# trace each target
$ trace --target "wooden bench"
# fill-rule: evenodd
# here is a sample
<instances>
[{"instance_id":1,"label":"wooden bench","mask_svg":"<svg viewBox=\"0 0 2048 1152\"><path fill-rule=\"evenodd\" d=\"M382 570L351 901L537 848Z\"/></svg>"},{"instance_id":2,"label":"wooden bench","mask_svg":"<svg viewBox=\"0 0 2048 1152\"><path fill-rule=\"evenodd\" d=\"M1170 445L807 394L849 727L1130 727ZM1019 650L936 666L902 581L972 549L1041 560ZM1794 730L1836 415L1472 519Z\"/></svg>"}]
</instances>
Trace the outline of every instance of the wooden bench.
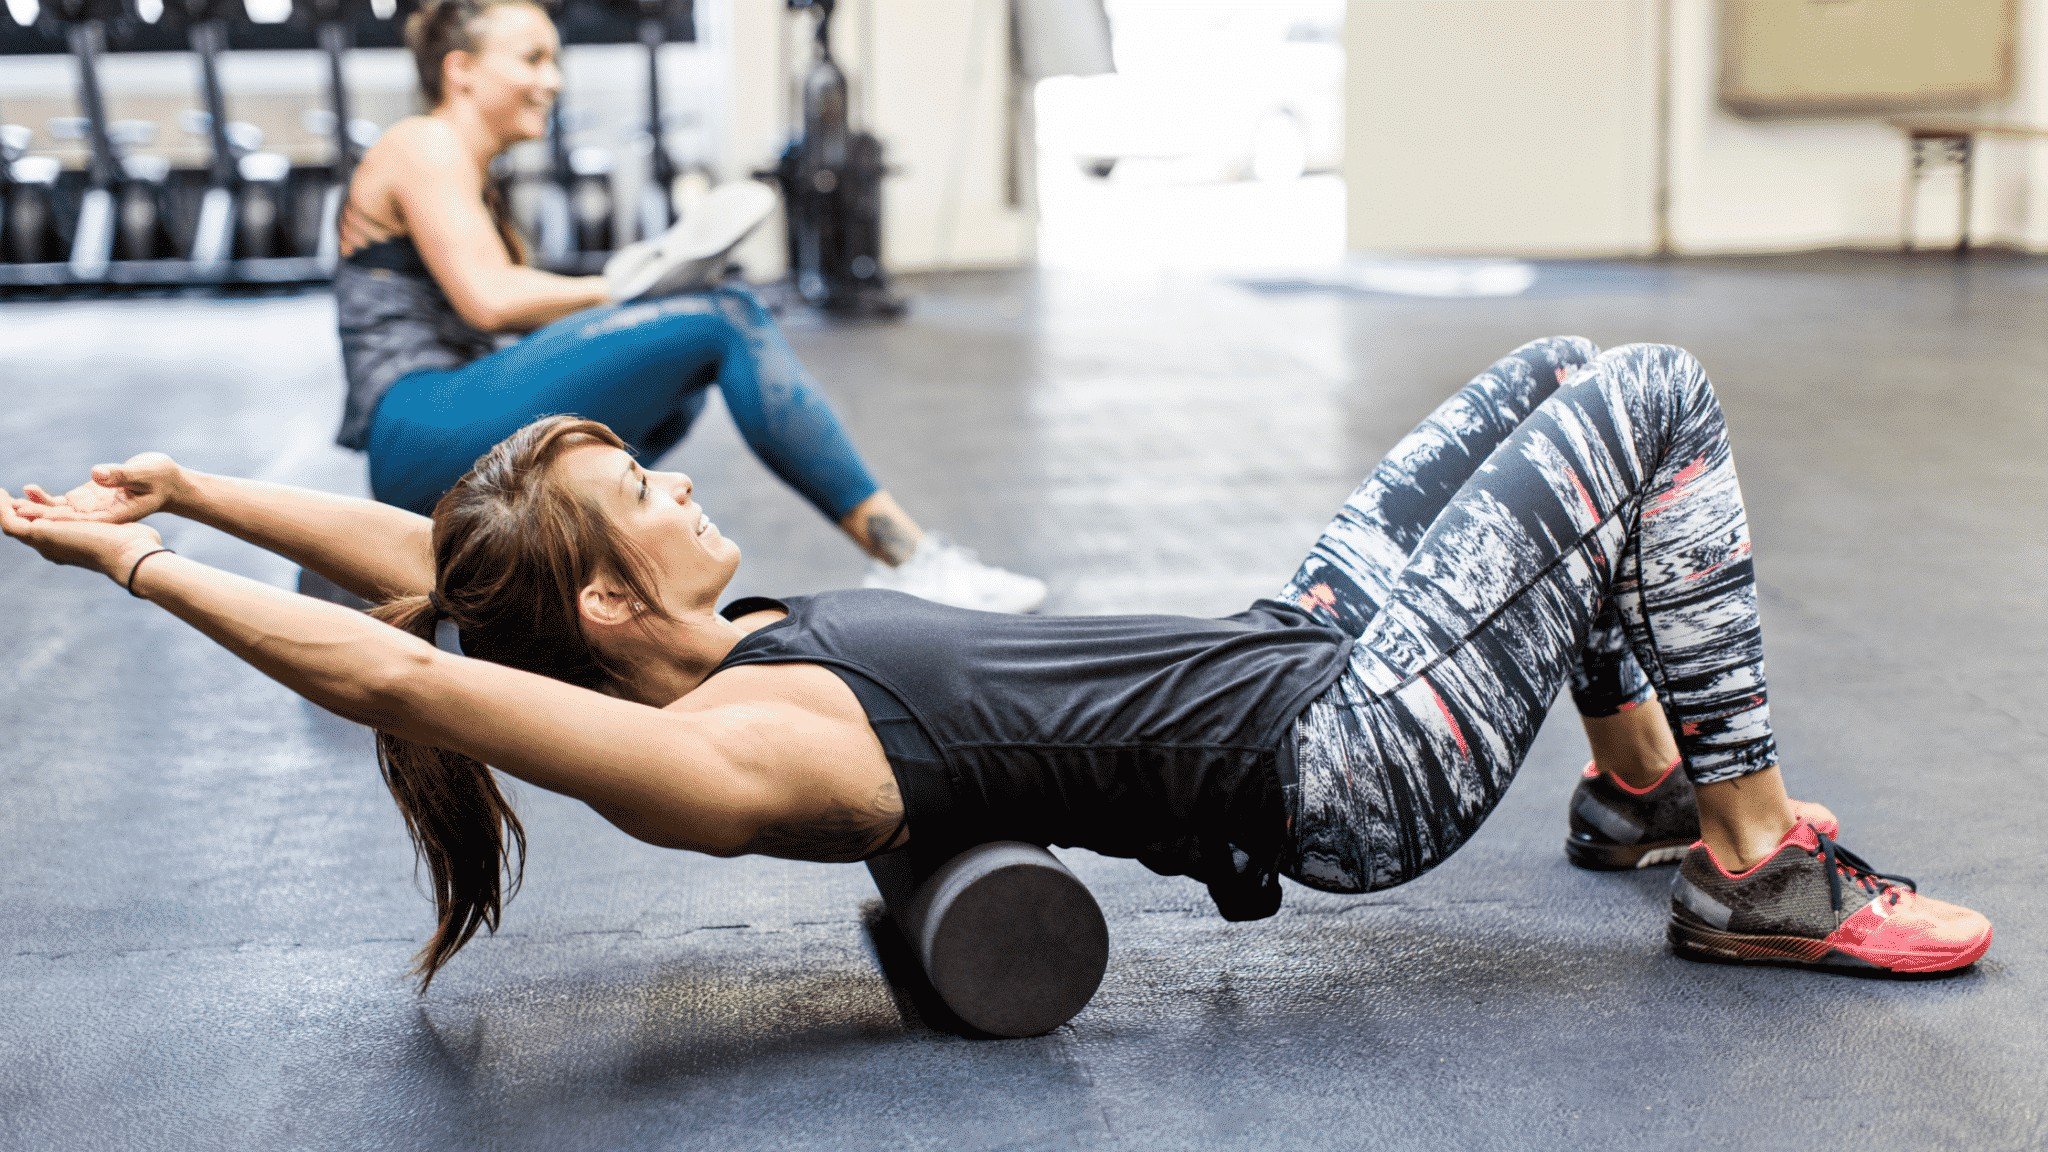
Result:
<instances>
[{"instance_id":1,"label":"wooden bench","mask_svg":"<svg viewBox=\"0 0 2048 1152\"><path fill-rule=\"evenodd\" d=\"M1914 250L1914 224L1921 180L1929 166L1931 153L1959 169L1961 179L1957 255L1967 254L1970 246L1973 169L1977 137L1987 136L2026 139L2048 139L2048 127L1960 118L1900 118L1890 122L1907 137L1909 148L1907 183L1902 222L1903 249L1909 252Z\"/></svg>"}]
</instances>

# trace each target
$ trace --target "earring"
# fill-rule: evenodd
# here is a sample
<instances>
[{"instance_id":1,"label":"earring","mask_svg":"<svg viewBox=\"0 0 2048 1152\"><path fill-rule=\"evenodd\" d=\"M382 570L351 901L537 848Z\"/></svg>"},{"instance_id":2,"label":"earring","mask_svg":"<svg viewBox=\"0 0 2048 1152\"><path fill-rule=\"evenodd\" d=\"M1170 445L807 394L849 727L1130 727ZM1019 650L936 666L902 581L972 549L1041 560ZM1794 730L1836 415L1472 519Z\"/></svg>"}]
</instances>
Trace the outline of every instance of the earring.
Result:
<instances>
[{"instance_id":1,"label":"earring","mask_svg":"<svg viewBox=\"0 0 2048 1152\"><path fill-rule=\"evenodd\" d=\"M645 605L641 602L636 601L632 603L632 609L636 612L641 612L645 611Z\"/></svg>"}]
</instances>

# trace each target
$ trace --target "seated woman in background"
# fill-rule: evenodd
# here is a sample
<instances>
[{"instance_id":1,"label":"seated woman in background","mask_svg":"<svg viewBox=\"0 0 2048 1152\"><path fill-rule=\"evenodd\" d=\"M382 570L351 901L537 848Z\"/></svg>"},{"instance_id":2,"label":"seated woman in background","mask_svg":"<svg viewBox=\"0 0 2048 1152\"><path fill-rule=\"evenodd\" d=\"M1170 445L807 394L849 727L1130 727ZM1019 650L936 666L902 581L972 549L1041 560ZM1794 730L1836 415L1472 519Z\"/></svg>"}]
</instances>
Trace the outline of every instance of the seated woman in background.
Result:
<instances>
[{"instance_id":1,"label":"seated woman in background","mask_svg":"<svg viewBox=\"0 0 2048 1152\"><path fill-rule=\"evenodd\" d=\"M339 443L368 453L371 489L377 500L423 514L492 446L543 414L574 414L602 422L650 462L679 444L716 386L748 446L765 464L877 561L865 581L962 607L1014 612L1035 609L1047 593L1042 581L983 564L967 551L926 532L877 481L763 305L745 288L729 286L660 297L664 285L688 281L689 262L719 261L761 216L745 209L691 225L690 250L649 256L601 276L562 276L524 265L524 247L486 173L491 160L515 143L540 137L560 85L555 28L533 0L430 0L408 20L407 35L429 113L396 122L365 155L354 174L341 216L342 261L334 284L349 393ZM497 336L532 333L500 349Z\"/></svg>"}]
</instances>

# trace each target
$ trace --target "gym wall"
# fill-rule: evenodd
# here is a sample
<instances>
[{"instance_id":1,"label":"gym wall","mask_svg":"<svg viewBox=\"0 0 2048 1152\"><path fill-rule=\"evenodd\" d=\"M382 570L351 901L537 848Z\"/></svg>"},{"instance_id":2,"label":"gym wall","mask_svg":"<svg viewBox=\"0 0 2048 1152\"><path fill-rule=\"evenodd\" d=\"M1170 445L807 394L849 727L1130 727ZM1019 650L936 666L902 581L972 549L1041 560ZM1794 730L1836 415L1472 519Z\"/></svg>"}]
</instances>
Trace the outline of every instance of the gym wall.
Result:
<instances>
[{"instance_id":1,"label":"gym wall","mask_svg":"<svg viewBox=\"0 0 2048 1152\"><path fill-rule=\"evenodd\" d=\"M1657 76L1656 27L1660 4L1670 4L1670 241L1673 252L1700 255L1848 247L1892 249L1900 243L1907 146L1880 116L1751 121L1726 112L1718 100L1717 0L1352 0L1347 11L1347 156L1349 244L1354 250L1549 255L1647 254L1656 250ZM1991 140L1979 152L1974 216L1977 241L2048 252L2048 160L2042 146ZM1966 114L2048 124L2048 0L2020 0L2016 91L2012 98ZM1914 231L1924 244L1953 241L1956 183L1935 177L1925 181Z\"/></svg>"},{"instance_id":2,"label":"gym wall","mask_svg":"<svg viewBox=\"0 0 2048 1152\"><path fill-rule=\"evenodd\" d=\"M1345 160L1348 239L1354 249L1430 252L1595 255L1633 252L1652 247L1653 109L1636 95L1650 91L1649 29L1642 0L1571 0L1565 3L1473 0L1353 0L1346 12Z\"/></svg>"},{"instance_id":3,"label":"gym wall","mask_svg":"<svg viewBox=\"0 0 2048 1152\"><path fill-rule=\"evenodd\" d=\"M304 107L325 108L323 61L312 51L234 51L224 54L219 67L232 116L263 128L266 146L310 163L326 159L330 145L301 122ZM102 62L102 79L112 117L150 120L158 125L158 144L150 149L181 163L202 164L206 144L179 128L181 115L196 103L197 65L190 52L112 52ZM614 148L623 187L635 186L644 162L634 148L625 145L635 121L644 115L644 54L638 44L577 45L564 53L565 97L573 115L591 115L599 126L591 138ZM730 156L719 135L725 119L725 54L714 42L671 43L662 54L665 101L672 115L690 113L702 121L707 147L717 156ZM13 119L40 126L51 117L74 114L76 68L70 56L0 57L0 107ZM409 53L396 47L351 50L346 64L355 115L385 125L416 110L415 70ZM84 144L56 149L38 127L38 151L65 156L67 164L82 164ZM541 158L538 144L521 145L513 159L538 164ZM765 164L773 155L765 151L747 162ZM751 166L730 165L735 172L751 171Z\"/></svg>"},{"instance_id":4,"label":"gym wall","mask_svg":"<svg viewBox=\"0 0 2048 1152\"><path fill-rule=\"evenodd\" d=\"M1011 201L1007 172L1010 117L1010 26L1007 0L843 0L834 27L839 56L855 87L856 105L885 143L894 173L885 186L885 262L894 272L949 267L1012 266L1030 261L1035 242L1027 214ZM735 180L772 164L794 122L791 86L810 56L808 17L786 21L782 0L698 0L699 42L672 45L664 52L664 81L670 109L701 114L722 177ZM317 158L326 146L298 125L298 111L322 81L313 52L233 52L221 64L235 117L257 122L271 145ZM186 149L177 117L194 102L195 67L186 53L120 53L105 61L104 80L114 115L157 120L165 143ZM578 46L565 56L566 95L570 108L625 131L644 101L640 49L632 45ZM74 66L66 56L8 57L0 69L0 108L34 123L73 112ZM414 84L410 61L401 49L358 49L347 63L360 114L384 124L412 110ZM779 214L741 249L740 258L755 279L780 275L784 258ZM635 180L633 150L619 149L620 178ZM195 139L188 148L194 158L204 149Z\"/></svg>"},{"instance_id":5,"label":"gym wall","mask_svg":"<svg viewBox=\"0 0 2048 1152\"><path fill-rule=\"evenodd\" d=\"M1003 267L1029 263L1036 245L1028 214L1011 200L1006 164L1011 121L1009 0L843 0L834 25L835 53L854 88L855 110L884 142L893 174L884 186L884 264L895 273L943 267ZM794 119L794 85L810 55L807 18L793 21L785 35L781 0L728 0L733 63L728 155L746 163L766 164L783 142ZM780 222L775 229L764 228L741 249L741 258L753 275L774 275L783 264Z\"/></svg>"}]
</instances>

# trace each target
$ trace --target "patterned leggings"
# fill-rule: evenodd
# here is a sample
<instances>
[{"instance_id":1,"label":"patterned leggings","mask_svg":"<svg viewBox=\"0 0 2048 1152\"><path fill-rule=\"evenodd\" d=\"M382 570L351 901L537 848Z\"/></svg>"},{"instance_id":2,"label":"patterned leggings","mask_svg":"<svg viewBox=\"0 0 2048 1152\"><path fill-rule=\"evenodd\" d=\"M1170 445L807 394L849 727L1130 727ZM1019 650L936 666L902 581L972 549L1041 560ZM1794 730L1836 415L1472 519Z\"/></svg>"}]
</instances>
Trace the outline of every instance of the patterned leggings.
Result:
<instances>
[{"instance_id":1,"label":"patterned leggings","mask_svg":"<svg viewBox=\"0 0 2048 1152\"><path fill-rule=\"evenodd\" d=\"M1775 765L1746 518L1719 404L1699 363L1681 348L1637 344L1602 353L1581 338L1553 338L1527 344L1469 383L1401 441L1348 500L1281 595L1358 637L1346 673L1307 708L1292 730L1298 780L1289 799L1291 840L1282 868L1298 882L1331 891L1364 892L1407 882L1444 860L1477 829L1510 783L1559 689L1569 683L1582 715L1610 715L1647 700L1653 683L1695 785L1728 780Z\"/></svg>"}]
</instances>

